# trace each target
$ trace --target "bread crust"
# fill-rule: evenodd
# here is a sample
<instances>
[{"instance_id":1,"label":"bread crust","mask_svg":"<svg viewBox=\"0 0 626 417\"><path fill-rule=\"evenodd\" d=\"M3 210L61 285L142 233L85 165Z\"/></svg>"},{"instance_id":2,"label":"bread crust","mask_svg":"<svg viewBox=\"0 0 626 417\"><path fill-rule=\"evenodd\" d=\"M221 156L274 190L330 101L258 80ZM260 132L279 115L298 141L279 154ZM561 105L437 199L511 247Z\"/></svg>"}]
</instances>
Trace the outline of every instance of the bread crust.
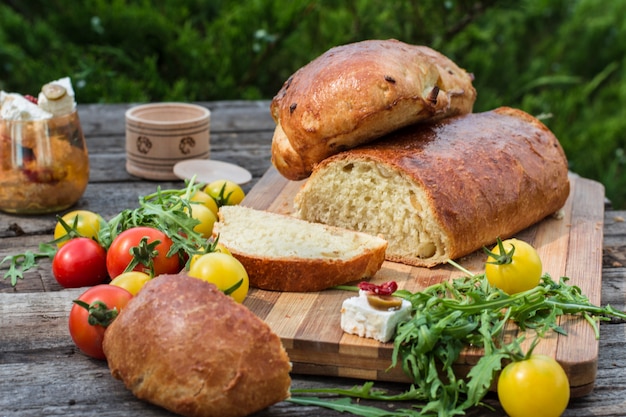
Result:
<instances>
[{"instance_id":1,"label":"bread crust","mask_svg":"<svg viewBox=\"0 0 626 417\"><path fill-rule=\"evenodd\" d=\"M246 416L287 398L289 394L291 365L279 338L265 323L246 308L221 292L213 284L181 274L177 275L161 275L148 282L141 291L118 316L105 333L103 346L112 375L121 380L137 397L184 416L222 416L231 417Z\"/></svg>"},{"instance_id":2,"label":"bread crust","mask_svg":"<svg viewBox=\"0 0 626 417\"><path fill-rule=\"evenodd\" d=\"M324 219L322 212L335 213L331 206L342 202L329 199L327 206L311 208L308 195L318 184L329 180L325 173L332 165L339 164L343 167L353 163L362 162L407 179L411 186L423 190L433 221L441 233L443 249L438 255L426 258L399 256L393 250L396 237L383 234L388 241L387 259L412 265L430 267L468 254L494 242L497 237L506 238L534 224L562 208L569 195L569 185L567 159L557 138L543 123L523 111L507 107L502 107L492 111L458 116L430 124L412 126L391 134L383 140L356 148L331 157L320 163L295 199L297 215L310 221L320 221L348 228L349 219L341 219L330 215ZM424 216L424 212L415 211L414 216Z\"/></svg>"},{"instance_id":3,"label":"bread crust","mask_svg":"<svg viewBox=\"0 0 626 417\"><path fill-rule=\"evenodd\" d=\"M445 56L427 47L411 45L390 38L390 40L370 40L339 46L331 49L294 73L285 83L273 99L270 107L271 115L277 124L272 143L272 162L281 174L291 180L300 180L309 176L315 164L329 156L375 139L400 128L420 121L437 119L471 112L476 98L476 91L472 84L472 76Z\"/></svg>"},{"instance_id":4,"label":"bread crust","mask_svg":"<svg viewBox=\"0 0 626 417\"><path fill-rule=\"evenodd\" d=\"M232 254L243 264L249 276L251 286L266 290L290 292L307 292L320 291L338 285L346 284L350 282L373 277L380 269L385 259L385 248L381 247L376 250L368 250L359 256L346 261L314 259L309 260L284 258L276 259L260 258L232 250Z\"/></svg>"}]
</instances>

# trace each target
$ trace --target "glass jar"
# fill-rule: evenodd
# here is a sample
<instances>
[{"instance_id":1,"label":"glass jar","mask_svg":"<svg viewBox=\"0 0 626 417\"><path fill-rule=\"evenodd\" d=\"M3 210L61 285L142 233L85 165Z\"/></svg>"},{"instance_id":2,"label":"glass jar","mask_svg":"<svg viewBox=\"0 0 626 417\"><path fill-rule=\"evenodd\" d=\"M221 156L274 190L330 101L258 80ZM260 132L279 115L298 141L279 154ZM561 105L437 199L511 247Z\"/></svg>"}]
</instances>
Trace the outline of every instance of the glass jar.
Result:
<instances>
[{"instance_id":1,"label":"glass jar","mask_svg":"<svg viewBox=\"0 0 626 417\"><path fill-rule=\"evenodd\" d=\"M75 111L67 115L54 117L50 119L29 121L16 121L0 119L0 210L11 213L34 214L57 212L72 206L83 194L87 186L89 175L89 164L87 148L78 115Z\"/></svg>"}]
</instances>

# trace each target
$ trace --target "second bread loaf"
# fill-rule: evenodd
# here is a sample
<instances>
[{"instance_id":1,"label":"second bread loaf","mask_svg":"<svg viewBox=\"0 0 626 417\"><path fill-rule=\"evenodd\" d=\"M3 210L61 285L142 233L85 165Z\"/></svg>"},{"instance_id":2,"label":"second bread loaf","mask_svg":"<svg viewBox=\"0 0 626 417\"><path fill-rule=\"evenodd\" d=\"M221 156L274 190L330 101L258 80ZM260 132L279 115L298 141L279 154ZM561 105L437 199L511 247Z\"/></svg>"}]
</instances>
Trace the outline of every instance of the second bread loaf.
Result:
<instances>
[{"instance_id":1,"label":"second bread loaf","mask_svg":"<svg viewBox=\"0 0 626 417\"><path fill-rule=\"evenodd\" d=\"M556 137L539 120L520 110L504 107L489 112L469 114L426 125L412 126L391 135L383 140L335 155L320 163L295 198L296 215L304 219L381 235L388 240L387 259L412 265L430 267L463 256L494 242L497 237L506 238L558 211L564 204L569 194L568 166L564 152Z\"/></svg>"}]
</instances>

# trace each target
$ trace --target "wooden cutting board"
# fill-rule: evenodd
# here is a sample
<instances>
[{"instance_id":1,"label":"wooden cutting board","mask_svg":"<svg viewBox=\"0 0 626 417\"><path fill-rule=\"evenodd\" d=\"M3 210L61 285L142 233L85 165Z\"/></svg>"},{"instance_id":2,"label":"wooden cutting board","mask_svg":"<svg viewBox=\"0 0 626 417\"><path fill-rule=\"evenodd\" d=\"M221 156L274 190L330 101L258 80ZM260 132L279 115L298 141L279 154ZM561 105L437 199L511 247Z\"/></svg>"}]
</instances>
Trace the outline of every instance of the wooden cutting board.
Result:
<instances>
[{"instance_id":1,"label":"wooden cutting board","mask_svg":"<svg viewBox=\"0 0 626 417\"><path fill-rule=\"evenodd\" d=\"M284 293L252 289L245 303L250 309L267 322L280 337L293 363L293 373L357 378L372 381L378 380L402 382L411 382L400 368L388 369L391 365L392 343L383 343L343 333L340 327L340 310L343 300L356 294L334 289L311 293ZM604 200L604 188L600 183L572 175L570 196L564 208L564 215L561 219L549 218L515 235L535 246L542 260L544 269L555 280L563 276L570 277L569 284L578 286L593 304L600 305L601 287ZM555 357L564 368L569 378L573 396L584 396L592 390L596 375L599 345L589 324L581 319L568 317L562 318L561 325L568 332L568 336L554 334L540 343L534 351ZM303 183L285 180L274 168L270 168L246 197L243 204L254 208L291 215L293 209L293 198ZM416 292L430 285L463 275L450 265L430 269L414 267L386 261L371 282L380 283L393 280L402 288ZM478 361L482 352L478 349L467 349L457 363L458 373L465 373ZM480 251L456 261L473 272L482 274L485 256ZM509 337L519 331L512 325L507 331Z\"/></svg>"}]
</instances>

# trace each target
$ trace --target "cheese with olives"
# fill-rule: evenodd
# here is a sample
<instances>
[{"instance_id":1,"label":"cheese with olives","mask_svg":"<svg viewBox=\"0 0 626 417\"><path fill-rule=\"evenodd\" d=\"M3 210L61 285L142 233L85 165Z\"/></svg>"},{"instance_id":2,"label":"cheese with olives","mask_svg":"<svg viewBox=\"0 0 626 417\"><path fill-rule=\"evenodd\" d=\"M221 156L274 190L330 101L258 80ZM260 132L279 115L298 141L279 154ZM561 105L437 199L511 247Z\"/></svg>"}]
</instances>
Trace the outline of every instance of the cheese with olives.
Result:
<instances>
[{"instance_id":1,"label":"cheese with olives","mask_svg":"<svg viewBox=\"0 0 626 417\"><path fill-rule=\"evenodd\" d=\"M41 91L38 96L38 106L44 110L56 116L60 116L72 113L76 109L75 94L69 77L65 77L49 83L43 86Z\"/></svg>"},{"instance_id":2,"label":"cheese with olives","mask_svg":"<svg viewBox=\"0 0 626 417\"><path fill-rule=\"evenodd\" d=\"M358 297L352 297L344 300L341 310L341 327L344 332L362 337L375 339L383 343L388 342L393 339L397 325L402 322L406 321L410 318L411 310L411 302L402 299L399 307L394 307L384 310L373 307L368 300L368 292L361 290Z\"/></svg>"},{"instance_id":3,"label":"cheese with olives","mask_svg":"<svg viewBox=\"0 0 626 417\"><path fill-rule=\"evenodd\" d=\"M42 109L30 101L20 94L16 93L8 93L0 90L0 118L13 121L26 121L48 119L52 117L52 114Z\"/></svg>"}]
</instances>

